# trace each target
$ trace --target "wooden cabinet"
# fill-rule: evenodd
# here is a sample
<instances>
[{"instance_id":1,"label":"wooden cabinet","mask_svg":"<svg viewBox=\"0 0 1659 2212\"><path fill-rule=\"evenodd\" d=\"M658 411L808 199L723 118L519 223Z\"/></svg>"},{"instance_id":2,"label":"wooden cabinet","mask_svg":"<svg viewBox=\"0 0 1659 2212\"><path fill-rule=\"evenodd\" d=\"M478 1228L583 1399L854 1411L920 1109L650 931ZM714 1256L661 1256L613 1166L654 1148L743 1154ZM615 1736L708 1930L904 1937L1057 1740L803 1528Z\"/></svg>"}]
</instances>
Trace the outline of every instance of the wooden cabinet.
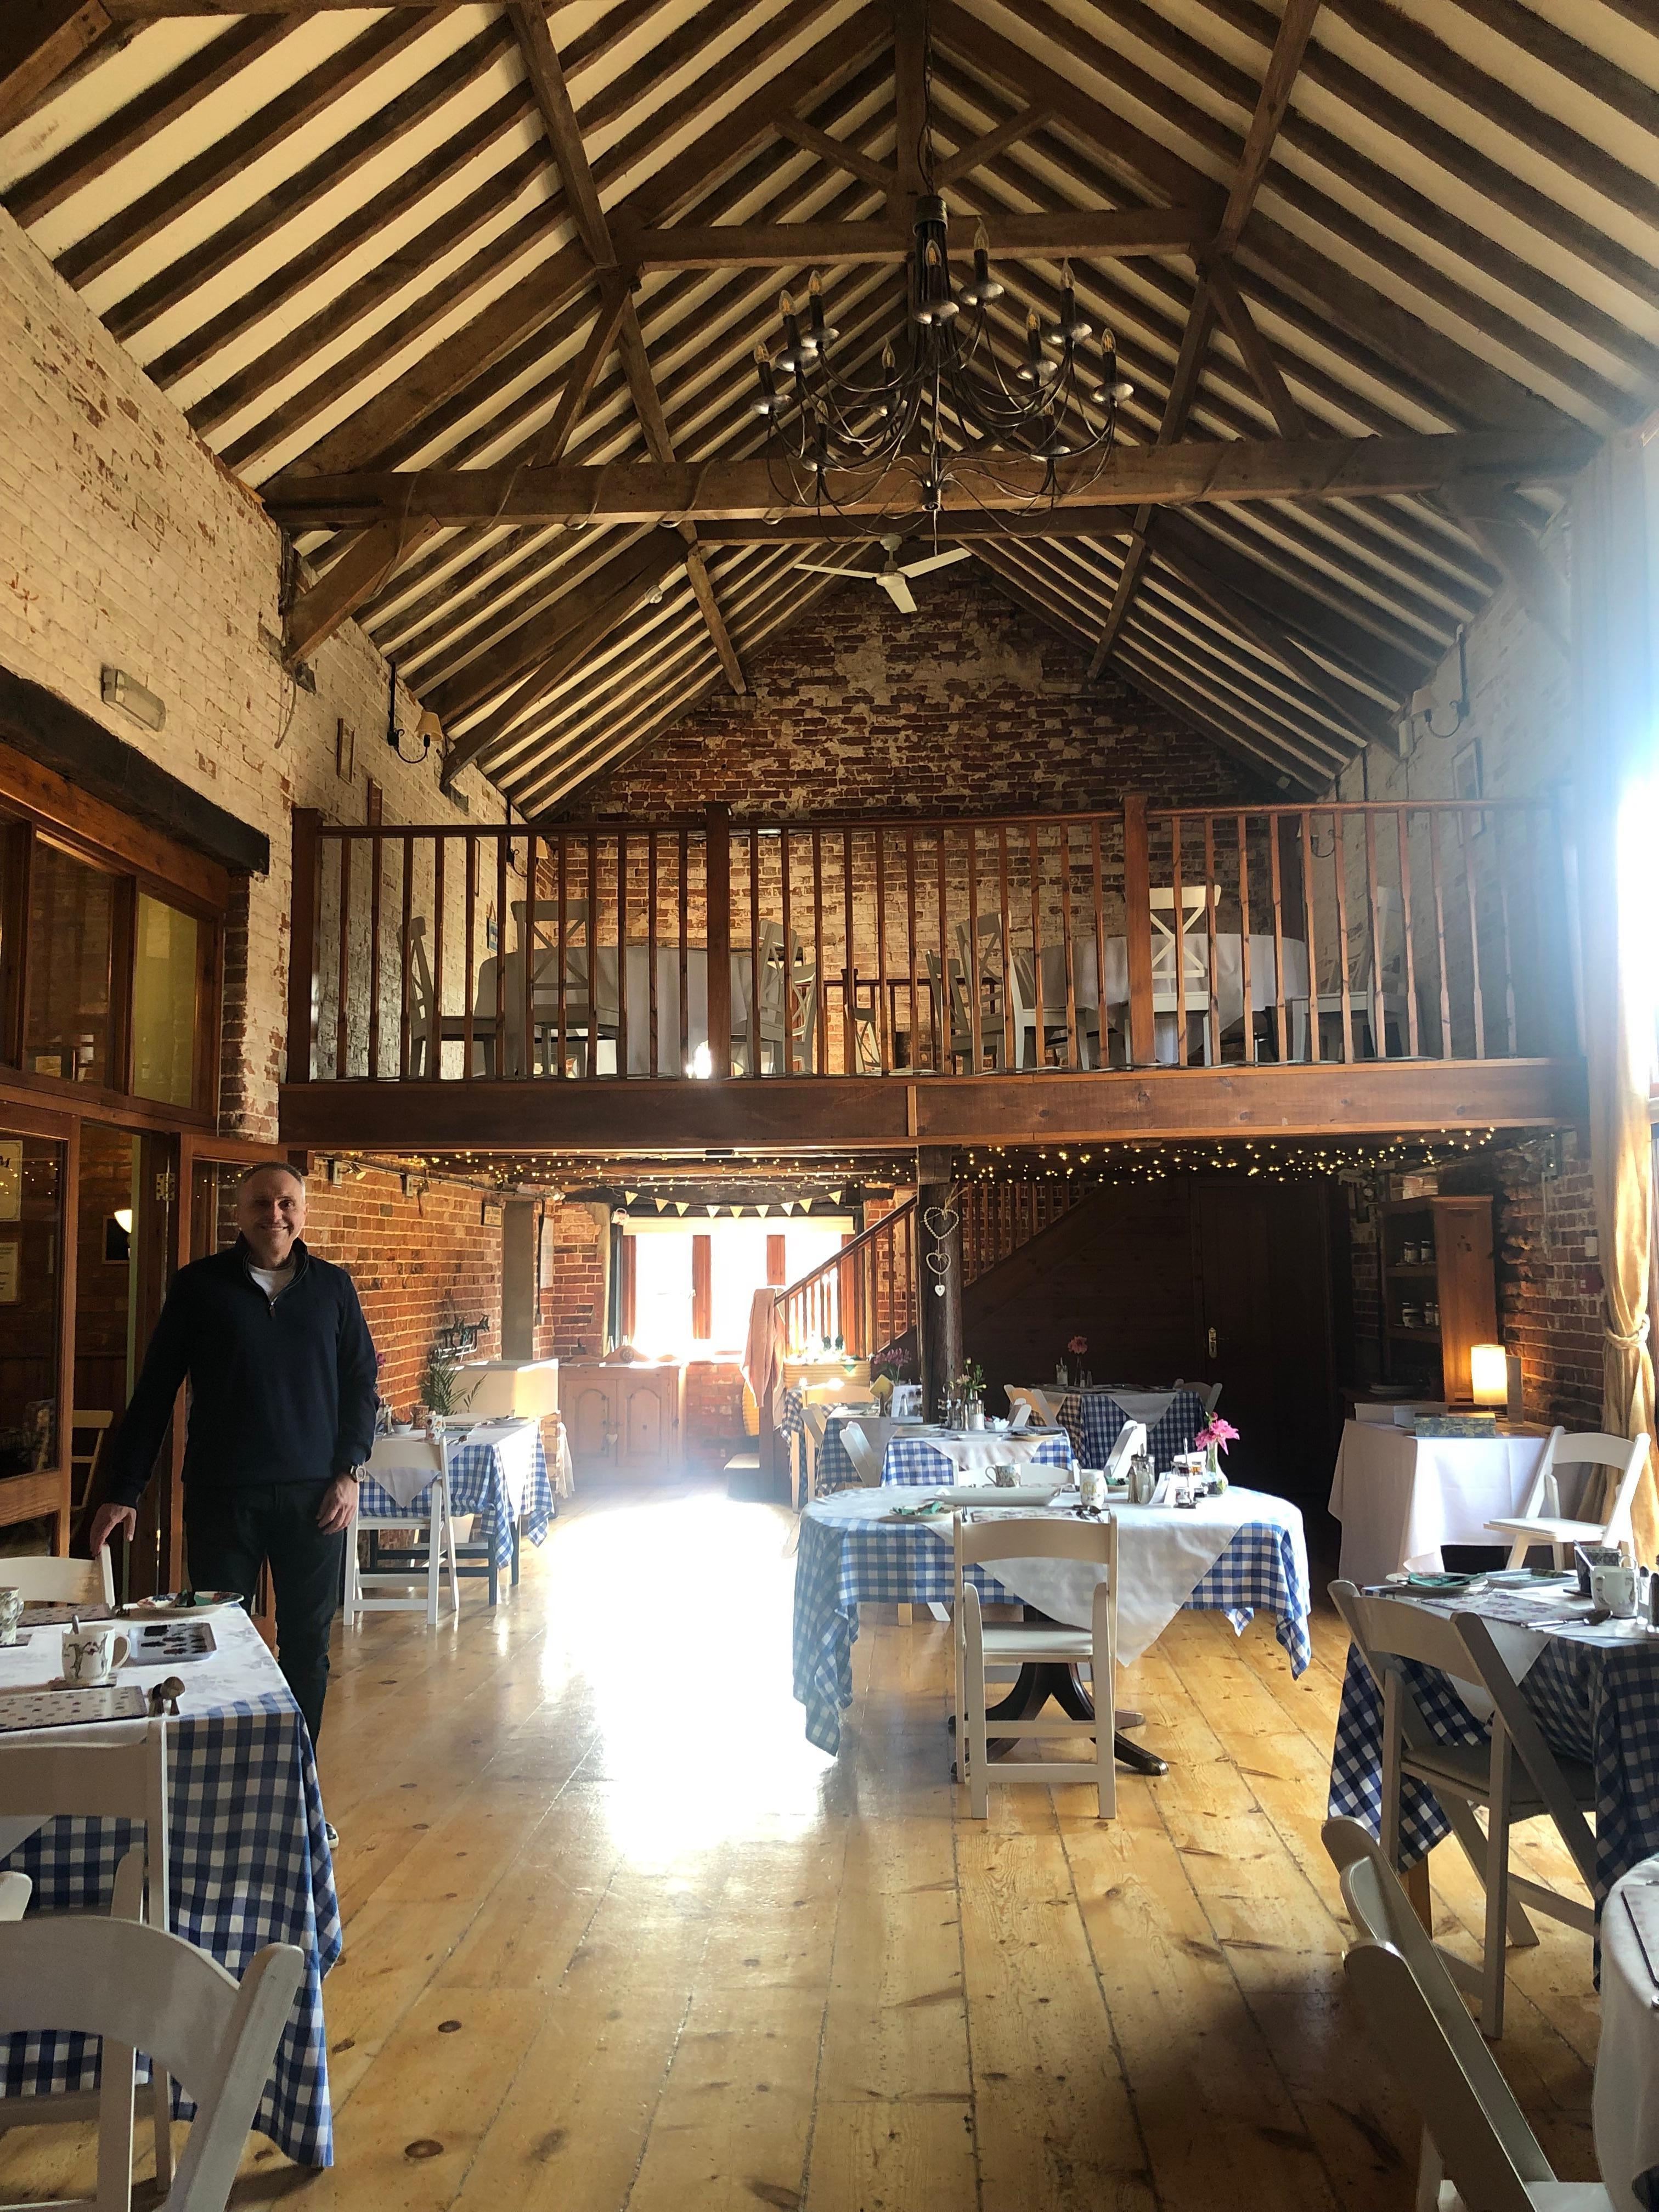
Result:
<instances>
[{"instance_id":1,"label":"wooden cabinet","mask_svg":"<svg viewBox=\"0 0 1659 2212\"><path fill-rule=\"evenodd\" d=\"M1423 1384L1424 1395L1468 1404L1472 1395L1470 1351L1474 1344L1498 1342L1494 1276L1492 1200L1489 1195L1390 1201L1382 1212L1382 1328L1386 1373L1390 1380Z\"/></svg>"},{"instance_id":2,"label":"wooden cabinet","mask_svg":"<svg viewBox=\"0 0 1659 2212\"><path fill-rule=\"evenodd\" d=\"M680 1364L566 1360L560 1370L560 1398L577 1479L612 1473L635 1477L665 1479L678 1472L684 1460L685 1370Z\"/></svg>"}]
</instances>

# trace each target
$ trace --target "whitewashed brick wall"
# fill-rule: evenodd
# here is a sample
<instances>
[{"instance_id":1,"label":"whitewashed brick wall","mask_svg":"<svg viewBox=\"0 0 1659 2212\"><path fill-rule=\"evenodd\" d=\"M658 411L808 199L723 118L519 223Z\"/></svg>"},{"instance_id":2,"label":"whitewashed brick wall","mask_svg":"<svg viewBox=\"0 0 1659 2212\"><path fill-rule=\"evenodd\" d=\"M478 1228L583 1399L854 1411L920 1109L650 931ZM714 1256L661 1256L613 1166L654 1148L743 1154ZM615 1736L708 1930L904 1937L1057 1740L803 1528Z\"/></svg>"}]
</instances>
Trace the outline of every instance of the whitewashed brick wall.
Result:
<instances>
[{"instance_id":1,"label":"whitewashed brick wall","mask_svg":"<svg viewBox=\"0 0 1659 2212\"><path fill-rule=\"evenodd\" d=\"M292 806L311 805L338 822L363 820L367 776L381 784L388 823L460 818L438 793L436 752L416 768L401 764L386 745L387 666L362 631L349 623L315 654L316 695L295 686L260 635L279 635L280 535L254 495L222 467L169 401L65 285L10 218L0 210L0 664L48 688L271 841L271 873L247 885L246 943L234 927L228 950L224 1127L254 1138L273 1137L284 1053ZM100 668L121 666L166 701L166 727L153 734L100 699ZM500 797L472 770L459 780L476 823L501 819ZM336 774L336 726L343 718L356 734L356 775L349 786ZM412 732L416 709L404 696L399 720Z\"/></svg>"}]
</instances>

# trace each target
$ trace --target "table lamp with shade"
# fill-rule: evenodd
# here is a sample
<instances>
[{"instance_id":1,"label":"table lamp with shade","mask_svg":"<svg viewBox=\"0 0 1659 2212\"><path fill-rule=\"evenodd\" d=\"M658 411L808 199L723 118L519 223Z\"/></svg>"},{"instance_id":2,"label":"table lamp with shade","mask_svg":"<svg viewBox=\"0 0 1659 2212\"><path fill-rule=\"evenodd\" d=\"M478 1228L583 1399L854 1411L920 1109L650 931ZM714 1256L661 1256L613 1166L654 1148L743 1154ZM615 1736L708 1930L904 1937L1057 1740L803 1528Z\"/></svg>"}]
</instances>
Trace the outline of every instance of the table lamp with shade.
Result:
<instances>
[{"instance_id":1,"label":"table lamp with shade","mask_svg":"<svg viewBox=\"0 0 1659 2212\"><path fill-rule=\"evenodd\" d=\"M1521 1362L1500 1344L1474 1344L1470 1350L1471 1396L1476 1408L1504 1409L1509 1420L1518 1422L1523 1418L1521 1400Z\"/></svg>"}]
</instances>

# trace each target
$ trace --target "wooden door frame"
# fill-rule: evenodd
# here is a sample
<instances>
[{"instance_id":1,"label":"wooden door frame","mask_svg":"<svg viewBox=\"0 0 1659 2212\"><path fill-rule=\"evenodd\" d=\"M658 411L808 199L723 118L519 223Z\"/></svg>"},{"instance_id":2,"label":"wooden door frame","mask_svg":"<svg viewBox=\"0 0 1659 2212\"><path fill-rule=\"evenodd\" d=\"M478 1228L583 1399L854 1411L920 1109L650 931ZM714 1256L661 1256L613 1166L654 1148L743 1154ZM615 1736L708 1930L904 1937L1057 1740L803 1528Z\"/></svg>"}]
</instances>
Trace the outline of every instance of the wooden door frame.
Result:
<instances>
[{"instance_id":1,"label":"wooden door frame","mask_svg":"<svg viewBox=\"0 0 1659 2212\"><path fill-rule=\"evenodd\" d=\"M17 1133L64 1145L64 1165L59 1210L60 1226L58 1345L54 1433L56 1467L0 1479L0 1527L49 1516L54 1522L53 1548L59 1556L69 1551L72 1492L70 1420L74 1407L74 1352L79 1212L80 1117L29 1103L23 1104L0 1091L0 1118Z\"/></svg>"}]
</instances>

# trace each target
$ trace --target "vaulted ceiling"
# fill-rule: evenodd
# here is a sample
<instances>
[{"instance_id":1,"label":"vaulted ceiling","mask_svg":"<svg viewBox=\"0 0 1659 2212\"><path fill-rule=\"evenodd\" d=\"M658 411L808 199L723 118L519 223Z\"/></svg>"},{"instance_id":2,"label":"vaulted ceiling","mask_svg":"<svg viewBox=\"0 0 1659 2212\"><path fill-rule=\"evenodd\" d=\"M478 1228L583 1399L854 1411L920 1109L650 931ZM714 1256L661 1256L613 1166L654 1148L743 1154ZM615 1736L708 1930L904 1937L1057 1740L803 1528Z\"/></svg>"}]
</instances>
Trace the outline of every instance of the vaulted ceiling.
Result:
<instances>
[{"instance_id":1,"label":"vaulted ceiling","mask_svg":"<svg viewBox=\"0 0 1659 2212\"><path fill-rule=\"evenodd\" d=\"M958 223L988 223L1011 358L1030 306L1053 314L1062 257L1137 388L1121 412L1119 454L1086 493L1012 518L951 510L942 523L1019 600L1288 789L1318 790L1368 742L1389 744L1403 706L1504 578L1558 641L1565 635L1561 574L1540 534L1596 434L1646 417L1659 394L1659 28L1647 0L631 0L343 8L335 0L20 0L0 26L0 198L225 463L261 491L301 554L288 624L296 657L354 614L442 722L453 763L472 758L529 814L568 807L591 778L645 746L835 583L801 562L864 559L872 531L918 525L890 483L847 520L781 509L755 458L752 349L777 336L777 290L820 266L848 349L872 353L902 325L905 234L925 83L939 178Z\"/></svg>"}]
</instances>

